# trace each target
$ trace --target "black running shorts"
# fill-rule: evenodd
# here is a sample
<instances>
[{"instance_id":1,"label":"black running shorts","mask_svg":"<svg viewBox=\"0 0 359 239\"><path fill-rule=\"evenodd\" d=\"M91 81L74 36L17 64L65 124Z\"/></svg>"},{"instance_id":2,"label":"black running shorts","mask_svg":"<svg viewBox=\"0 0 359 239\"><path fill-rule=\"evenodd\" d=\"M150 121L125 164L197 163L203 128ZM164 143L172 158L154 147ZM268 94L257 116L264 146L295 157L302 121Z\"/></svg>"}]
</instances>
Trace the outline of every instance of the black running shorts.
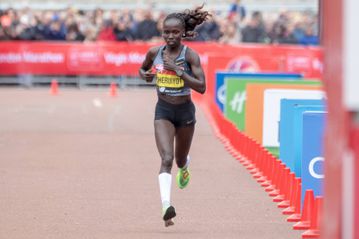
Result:
<instances>
[{"instance_id":1,"label":"black running shorts","mask_svg":"<svg viewBox=\"0 0 359 239\"><path fill-rule=\"evenodd\" d=\"M177 104L179 105L169 103L161 99L158 99L155 110L155 120L165 119L171 122L176 128L178 127L182 127L194 125L196 123L195 112L196 111L195 106L192 101L189 101L182 104Z\"/></svg>"}]
</instances>

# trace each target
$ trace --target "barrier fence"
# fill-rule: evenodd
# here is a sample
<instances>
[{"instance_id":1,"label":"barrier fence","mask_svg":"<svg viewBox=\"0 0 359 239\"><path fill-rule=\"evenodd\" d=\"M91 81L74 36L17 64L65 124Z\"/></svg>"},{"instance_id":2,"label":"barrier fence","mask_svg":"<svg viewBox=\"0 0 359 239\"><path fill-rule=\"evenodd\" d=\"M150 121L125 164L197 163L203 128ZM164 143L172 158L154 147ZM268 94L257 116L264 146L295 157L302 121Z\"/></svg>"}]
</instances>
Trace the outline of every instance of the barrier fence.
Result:
<instances>
[{"instance_id":1,"label":"barrier fence","mask_svg":"<svg viewBox=\"0 0 359 239\"><path fill-rule=\"evenodd\" d=\"M287 222L294 222L293 230L305 230L302 234L302 238L319 238L319 226L323 200L322 196L315 197L313 189L309 189L304 192L302 191L303 183L300 177L298 177L279 159L272 155L269 151L256 141L238 130L234 124L224 117L221 111L216 105L214 101L209 101L203 98L201 99L195 98L201 105L210 121L216 135L222 142L229 153L233 155L252 175L255 180L259 183L282 211L282 214L287 215ZM301 203L302 197L305 197L303 203Z\"/></svg>"},{"instance_id":2,"label":"barrier fence","mask_svg":"<svg viewBox=\"0 0 359 239\"><path fill-rule=\"evenodd\" d=\"M296 75L284 75L277 77L273 74L246 74L223 72L213 72L211 67L212 61L210 56L208 63L209 67L207 70L208 88L206 95L192 94L196 101L200 102L213 126L216 134L230 154L240 162L252 175L255 180L260 184L281 210L282 214L287 215L287 222L294 222L293 230L304 230L301 238L320 238L319 227L322 208L323 165L324 159L322 149L325 112L325 94L322 90L322 82L317 79L305 79ZM279 156L279 144L289 139L293 141L294 137L298 141L294 142L295 148L286 153L296 157L284 162ZM290 101L290 112L281 113L283 102ZM259 133L251 134L251 124L258 122L254 127ZM279 131L283 122L287 125L284 132ZM277 154L273 152L273 148L267 146L276 146ZM219 90L218 81L225 89ZM251 117L251 111L255 111L255 116ZM234 96L239 92L242 98ZM291 136L281 137L281 133ZM238 98L244 101L234 100Z\"/></svg>"},{"instance_id":3,"label":"barrier fence","mask_svg":"<svg viewBox=\"0 0 359 239\"><path fill-rule=\"evenodd\" d=\"M146 52L155 44L143 43L125 43L119 42L111 43L107 42L85 43L50 42L0 42L0 75L18 75L22 74L43 75L87 75L91 76L102 75L118 75L137 76L139 67L144 59ZM209 70L209 74L214 76L214 72L219 69L230 71L253 72L287 72L298 73L310 78L320 78L322 74L322 64L323 58L321 49L314 47L267 45L251 45L253 44L233 46L214 43L206 43L186 42L190 47L197 51L200 55L204 68ZM209 61L213 61L211 65Z\"/></svg>"}]
</instances>

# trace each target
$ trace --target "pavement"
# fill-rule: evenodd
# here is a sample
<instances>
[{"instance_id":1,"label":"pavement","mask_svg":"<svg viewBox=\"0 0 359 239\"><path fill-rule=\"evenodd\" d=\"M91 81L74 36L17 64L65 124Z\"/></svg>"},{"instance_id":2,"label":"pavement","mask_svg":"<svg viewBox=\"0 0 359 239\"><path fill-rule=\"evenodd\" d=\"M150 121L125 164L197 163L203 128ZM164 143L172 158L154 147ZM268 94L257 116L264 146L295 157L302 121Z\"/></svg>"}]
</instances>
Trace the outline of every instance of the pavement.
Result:
<instances>
[{"instance_id":1,"label":"pavement","mask_svg":"<svg viewBox=\"0 0 359 239\"><path fill-rule=\"evenodd\" d=\"M285 221L286 218L246 170L224 148L220 142L214 135L212 129L201 108L197 105L197 123L191 151L191 182L185 190L179 190L173 180L171 200L177 211L174 226L165 229L161 214L161 204L157 177L160 165L160 159L155 145L153 125L153 117L156 100L156 93L154 89L135 88L120 90L117 98L110 97L107 90L101 88L81 89L60 89L59 95L53 97L48 89L40 88L27 89L15 88L0 88L0 239L37 239L44 238L48 239L137 238L207 238L278 239L300 238L301 232L291 230L292 224ZM177 170L174 165L172 173L174 177Z\"/></svg>"}]
</instances>

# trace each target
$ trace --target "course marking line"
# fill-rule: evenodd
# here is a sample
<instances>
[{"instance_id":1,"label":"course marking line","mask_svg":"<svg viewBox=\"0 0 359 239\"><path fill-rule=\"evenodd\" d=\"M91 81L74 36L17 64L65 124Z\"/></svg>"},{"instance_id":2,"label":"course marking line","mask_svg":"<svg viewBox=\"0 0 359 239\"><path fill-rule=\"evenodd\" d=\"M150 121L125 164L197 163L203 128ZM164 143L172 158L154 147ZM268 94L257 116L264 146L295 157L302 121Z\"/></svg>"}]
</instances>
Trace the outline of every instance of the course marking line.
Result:
<instances>
[{"instance_id":1,"label":"course marking line","mask_svg":"<svg viewBox=\"0 0 359 239\"><path fill-rule=\"evenodd\" d=\"M98 108L101 108L103 105L100 99L96 98L94 98L93 101L92 100L94 106Z\"/></svg>"}]
</instances>

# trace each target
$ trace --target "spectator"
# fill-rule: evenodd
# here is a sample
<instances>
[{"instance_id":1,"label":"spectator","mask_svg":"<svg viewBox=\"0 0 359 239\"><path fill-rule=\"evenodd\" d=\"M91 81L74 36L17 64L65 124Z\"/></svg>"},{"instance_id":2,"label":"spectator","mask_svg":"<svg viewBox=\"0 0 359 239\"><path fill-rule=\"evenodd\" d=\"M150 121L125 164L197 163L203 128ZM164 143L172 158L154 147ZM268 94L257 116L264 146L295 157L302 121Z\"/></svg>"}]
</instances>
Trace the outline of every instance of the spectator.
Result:
<instances>
[{"instance_id":1,"label":"spectator","mask_svg":"<svg viewBox=\"0 0 359 239\"><path fill-rule=\"evenodd\" d=\"M69 25L67 29L66 40L69 41L83 41L85 38L83 34L80 31L77 23L74 22Z\"/></svg>"},{"instance_id":2,"label":"spectator","mask_svg":"<svg viewBox=\"0 0 359 239\"><path fill-rule=\"evenodd\" d=\"M116 39L116 34L115 36L113 25L111 20L107 19L108 20L104 20L101 28L98 34L97 39L99 41L115 41Z\"/></svg>"},{"instance_id":3,"label":"spectator","mask_svg":"<svg viewBox=\"0 0 359 239\"><path fill-rule=\"evenodd\" d=\"M219 38L219 42L221 43L228 44L238 44L240 41L240 34L238 30L237 24L234 22L230 22L227 24L222 24L222 29L223 35Z\"/></svg>"},{"instance_id":4,"label":"spectator","mask_svg":"<svg viewBox=\"0 0 359 239\"><path fill-rule=\"evenodd\" d=\"M11 14L12 10L10 8L7 12L6 10L4 13L3 12L0 18L0 23L3 28L6 28L11 27L12 23L12 19L13 20L11 16L14 14Z\"/></svg>"},{"instance_id":5,"label":"spectator","mask_svg":"<svg viewBox=\"0 0 359 239\"><path fill-rule=\"evenodd\" d=\"M145 10L143 13L143 15L144 19L140 22L138 23L135 34L136 35L136 39L144 41L148 41L152 39L153 37L157 37L160 36L160 33L157 28L157 23L152 19L152 15L150 10Z\"/></svg>"},{"instance_id":6,"label":"spectator","mask_svg":"<svg viewBox=\"0 0 359 239\"><path fill-rule=\"evenodd\" d=\"M301 39L299 43L305 45L318 45L319 43L319 39L318 37L314 32L313 26L307 26L305 30L305 34L302 39Z\"/></svg>"},{"instance_id":7,"label":"spectator","mask_svg":"<svg viewBox=\"0 0 359 239\"><path fill-rule=\"evenodd\" d=\"M10 40L10 38L4 27L3 28L0 24L0 41L3 41Z\"/></svg>"},{"instance_id":8,"label":"spectator","mask_svg":"<svg viewBox=\"0 0 359 239\"><path fill-rule=\"evenodd\" d=\"M245 19L246 15L246 10L244 6L242 5L241 0L234 0L232 4L230 6L229 15L229 19L237 18L237 16L239 20L242 21Z\"/></svg>"},{"instance_id":9,"label":"spectator","mask_svg":"<svg viewBox=\"0 0 359 239\"><path fill-rule=\"evenodd\" d=\"M290 32L285 24L280 24L282 25L275 25L274 24L273 29L270 35L270 39L271 43L288 44L296 44L297 42L297 41L293 34Z\"/></svg>"},{"instance_id":10,"label":"spectator","mask_svg":"<svg viewBox=\"0 0 359 239\"><path fill-rule=\"evenodd\" d=\"M96 40L97 36L97 30L95 26L91 24L87 24L84 28L84 42L92 42Z\"/></svg>"},{"instance_id":11,"label":"spectator","mask_svg":"<svg viewBox=\"0 0 359 239\"><path fill-rule=\"evenodd\" d=\"M146 10L140 9L130 10L126 9L118 10L106 10L99 8L92 10L78 10L71 7L61 10L56 10L12 9L0 10L0 40L28 40L86 41L106 40L115 41L162 41L161 35L163 18L168 12L156 10L156 5L151 4ZM192 40L201 41L217 41L229 44L235 44L239 42L276 43L315 45L319 44L318 33L318 15L310 11L297 12L297 11L276 13L267 11L263 17L261 12L253 12L250 19L246 20L246 10L240 0L233 0L229 12L218 10L212 13L212 18L197 28L198 36Z\"/></svg>"},{"instance_id":12,"label":"spectator","mask_svg":"<svg viewBox=\"0 0 359 239\"><path fill-rule=\"evenodd\" d=\"M114 33L116 37L117 42L118 41L133 41L134 39L134 35L131 30L127 25L125 21L121 20L119 20L114 30Z\"/></svg>"},{"instance_id":13,"label":"spectator","mask_svg":"<svg viewBox=\"0 0 359 239\"><path fill-rule=\"evenodd\" d=\"M292 30L293 35L298 42L300 42L305 35L305 31L304 29L305 27L303 22L299 22L295 23L293 31Z\"/></svg>"},{"instance_id":14,"label":"spectator","mask_svg":"<svg viewBox=\"0 0 359 239\"><path fill-rule=\"evenodd\" d=\"M65 33L62 27L62 24L59 19L55 16L53 20L49 23L51 24L45 26L44 33L44 37L47 41L48 40L62 41L66 39Z\"/></svg>"},{"instance_id":15,"label":"spectator","mask_svg":"<svg viewBox=\"0 0 359 239\"><path fill-rule=\"evenodd\" d=\"M163 33L163 23L166 16L167 15L163 12L161 12L158 17L157 20L157 29L160 35L158 36L153 37L151 40L151 42L163 42L162 31Z\"/></svg>"},{"instance_id":16,"label":"spectator","mask_svg":"<svg viewBox=\"0 0 359 239\"><path fill-rule=\"evenodd\" d=\"M220 37L221 35L220 28L216 21L215 22L213 18L211 18L196 28L196 32L199 34L192 40L197 41L217 41Z\"/></svg>"},{"instance_id":17,"label":"spectator","mask_svg":"<svg viewBox=\"0 0 359 239\"><path fill-rule=\"evenodd\" d=\"M253 13L249 23L242 31L242 42L260 43L264 43L266 39L266 33L262 17L262 14L257 11Z\"/></svg>"}]
</instances>

